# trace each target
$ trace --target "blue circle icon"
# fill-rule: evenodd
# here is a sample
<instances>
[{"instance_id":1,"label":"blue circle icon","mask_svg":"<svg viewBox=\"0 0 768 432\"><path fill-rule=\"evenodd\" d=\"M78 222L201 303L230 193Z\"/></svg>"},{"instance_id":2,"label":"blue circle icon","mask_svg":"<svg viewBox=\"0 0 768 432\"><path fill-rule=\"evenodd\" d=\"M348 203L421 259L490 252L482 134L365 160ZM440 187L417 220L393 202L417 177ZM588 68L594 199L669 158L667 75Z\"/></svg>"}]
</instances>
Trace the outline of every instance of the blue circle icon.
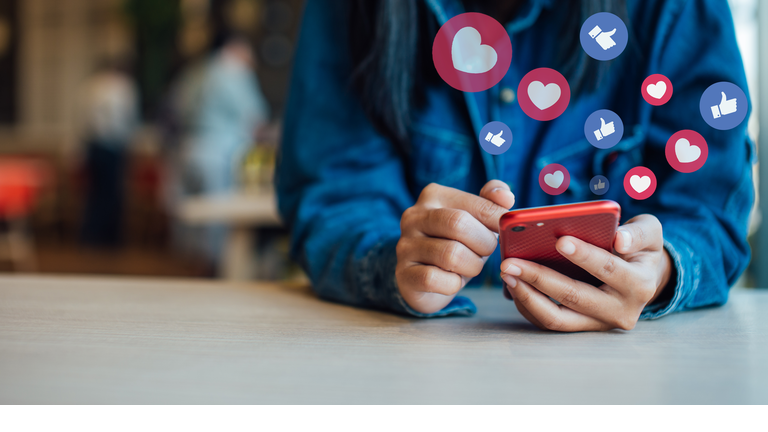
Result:
<instances>
[{"instance_id":1,"label":"blue circle icon","mask_svg":"<svg viewBox=\"0 0 768 432\"><path fill-rule=\"evenodd\" d=\"M512 134L510 129L505 123L497 121L493 121L486 124L482 129L479 136L479 141L483 149L490 154L495 155L499 155L504 153L511 147L512 141Z\"/></svg>"},{"instance_id":2,"label":"blue circle icon","mask_svg":"<svg viewBox=\"0 0 768 432\"><path fill-rule=\"evenodd\" d=\"M580 31L580 38L581 44L585 52L592 58L603 61L611 60L619 56L625 50L628 40L628 32L626 26L618 16L607 12L600 12L589 17L584 23Z\"/></svg>"},{"instance_id":3,"label":"blue circle icon","mask_svg":"<svg viewBox=\"0 0 768 432\"><path fill-rule=\"evenodd\" d=\"M727 82L718 82L707 88L700 99L700 111L703 118L707 124L716 129L721 130L729 130L735 128L743 122L749 109L749 104L746 96L743 90L733 83Z\"/></svg>"},{"instance_id":4,"label":"blue circle icon","mask_svg":"<svg viewBox=\"0 0 768 432\"><path fill-rule=\"evenodd\" d=\"M601 149L607 149L616 145L623 138L624 127L621 119L615 112L608 110L597 110L590 115L587 119L584 126L584 132L587 139L594 147Z\"/></svg>"},{"instance_id":5,"label":"blue circle icon","mask_svg":"<svg viewBox=\"0 0 768 432\"><path fill-rule=\"evenodd\" d=\"M589 185L590 190L593 194L598 195L603 195L608 192L610 185L609 181L606 177L601 175L597 175L592 178Z\"/></svg>"}]
</instances>

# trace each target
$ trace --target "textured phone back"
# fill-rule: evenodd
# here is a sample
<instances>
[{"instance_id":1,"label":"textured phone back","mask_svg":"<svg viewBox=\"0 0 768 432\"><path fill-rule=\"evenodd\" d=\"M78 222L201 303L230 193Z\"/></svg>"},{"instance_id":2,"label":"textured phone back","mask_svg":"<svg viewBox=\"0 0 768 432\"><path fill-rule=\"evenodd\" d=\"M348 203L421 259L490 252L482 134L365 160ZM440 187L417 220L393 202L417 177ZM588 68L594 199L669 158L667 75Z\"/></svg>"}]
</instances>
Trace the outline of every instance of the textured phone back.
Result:
<instances>
[{"instance_id":1,"label":"textured phone back","mask_svg":"<svg viewBox=\"0 0 768 432\"><path fill-rule=\"evenodd\" d=\"M507 258L513 257L535 262L560 272L565 275L597 286L603 284L580 267L576 266L560 254L555 248L555 244L558 238L567 235L575 237L611 252L617 224L617 219L615 215L606 213L592 215L568 217L550 220L544 220L542 226L537 226L537 221L526 223L526 230L515 232L509 229L501 236L503 256Z\"/></svg>"}]
</instances>

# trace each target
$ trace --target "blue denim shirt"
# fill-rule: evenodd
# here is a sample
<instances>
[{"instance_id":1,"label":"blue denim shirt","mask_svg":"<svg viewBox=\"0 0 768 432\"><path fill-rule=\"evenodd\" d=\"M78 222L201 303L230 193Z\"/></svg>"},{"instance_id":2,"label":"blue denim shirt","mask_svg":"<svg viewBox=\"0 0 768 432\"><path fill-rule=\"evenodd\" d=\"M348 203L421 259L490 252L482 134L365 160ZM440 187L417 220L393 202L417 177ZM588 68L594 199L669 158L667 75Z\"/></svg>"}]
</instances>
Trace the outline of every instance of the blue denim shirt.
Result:
<instances>
[{"instance_id":1,"label":"blue denim shirt","mask_svg":"<svg viewBox=\"0 0 768 432\"><path fill-rule=\"evenodd\" d=\"M497 86L480 93L460 93L441 82L426 87L426 104L415 114L408 155L400 156L391 142L381 135L364 114L359 97L351 90L347 0L308 0L296 54L276 179L280 212L292 233L292 255L305 268L319 297L356 306L383 309L414 316L436 316L475 313L475 307L467 298L458 296L443 310L431 315L420 314L407 305L399 293L395 277L396 251L401 213L414 204L422 188L432 182L475 193L491 178L507 181L516 197L516 209L597 199L587 188L593 175L605 175L613 186L603 198L615 200L622 206L622 222L643 212L655 215L663 225L665 247L674 262L677 278L671 300L646 307L641 318L657 318L672 312L726 303L729 289L749 263L750 252L746 238L748 218L754 199L752 176L753 146L746 134L747 120L733 130L721 131L706 125L699 111L699 99L708 85L727 80L747 91L747 83L727 0L649 0L628 2L630 45L614 62L596 91L573 98L564 114L550 122L538 122L525 115L516 101L500 97L503 88L515 91L523 75L537 67L556 67L552 54L557 49L558 26L562 17L553 1L527 1L513 21L505 25L512 41L513 57L509 71ZM672 169L665 158L665 144L672 133L688 128L703 134L710 151L704 167L685 175ZM583 128L586 118L597 109L610 109L620 116L625 126L624 140L609 150L596 149L585 138ZM493 120L504 121L515 136L511 150L494 157L481 150L476 137L484 124ZM658 188L652 197L643 201L632 200L621 187L628 169L640 165L650 168L657 176ZM670 78L675 94L664 106L654 107L642 100L640 89L644 78L657 72ZM569 189L558 197L545 194L538 185L539 171L549 163L561 163L571 172ZM440 24L463 11L460 0L424 0ZM498 249L472 284L490 281L500 286Z\"/></svg>"}]
</instances>

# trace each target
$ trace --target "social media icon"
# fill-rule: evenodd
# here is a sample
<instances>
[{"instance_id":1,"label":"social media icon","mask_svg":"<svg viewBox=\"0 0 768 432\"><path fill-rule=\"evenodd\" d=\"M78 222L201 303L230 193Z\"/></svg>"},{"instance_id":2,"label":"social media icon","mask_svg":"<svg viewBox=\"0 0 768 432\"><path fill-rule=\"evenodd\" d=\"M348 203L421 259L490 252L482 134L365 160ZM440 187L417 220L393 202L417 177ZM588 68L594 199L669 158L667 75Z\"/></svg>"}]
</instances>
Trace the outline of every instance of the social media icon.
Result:
<instances>
[{"instance_id":1,"label":"social media icon","mask_svg":"<svg viewBox=\"0 0 768 432\"><path fill-rule=\"evenodd\" d=\"M711 127L720 130L727 130L732 129L741 124L747 116L748 107L748 103L746 95L743 90L731 82L719 82L712 85L705 90L700 100L700 111L703 118Z\"/></svg>"},{"instance_id":2,"label":"social media icon","mask_svg":"<svg viewBox=\"0 0 768 432\"><path fill-rule=\"evenodd\" d=\"M557 71L547 68L539 68L533 70L524 76L519 85L518 90L519 103L522 110L531 118L541 121L549 121L561 115L567 107L570 99L570 88L565 78Z\"/></svg>"},{"instance_id":3,"label":"social media icon","mask_svg":"<svg viewBox=\"0 0 768 432\"><path fill-rule=\"evenodd\" d=\"M645 167L639 166L640 167L635 167L628 171L624 179L624 187L627 194L632 198L638 200L644 200L652 196L656 189L657 184L655 175L651 170Z\"/></svg>"},{"instance_id":4,"label":"social media icon","mask_svg":"<svg viewBox=\"0 0 768 432\"><path fill-rule=\"evenodd\" d=\"M584 127L585 135L588 141L596 148L605 149L615 146L623 137L624 128L622 120L615 112L608 110L597 110L588 117Z\"/></svg>"},{"instance_id":5,"label":"social media icon","mask_svg":"<svg viewBox=\"0 0 768 432\"><path fill-rule=\"evenodd\" d=\"M570 175L567 169L563 166L559 164L549 164L542 169L539 176L539 180L540 186L544 192L550 195L558 195L567 190L570 183Z\"/></svg>"},{"instance_id":6,"label":"social media icon","mask_svg":"<svg viewBox=\"0 0 768 432\"><path fill-rule=\"evenodd\" d=\"M496 63L498 58L497 52L489 45L481 44L481 36L478 30L472 27L464 27L455 34L452 44L452 59L454 68L462 72L473 74L481 74L490 71Z\"/></svg>"},{"instance_id":7,"label":"social media icon","mask_svg":"<svg viewBox=\"0 0 768 432\"><path fill-rule=\"evenodd\" d=\"M668 162L675 170L685 173L690 173L696 171L702 167L706 161L708 156L708 147L706 141L703 136L696 132L691 130L681 130L670 137L666 144L665 153Z\"/></svg>"},{"instance_id":8,"label":"social media icon","mask_svg":"<svg viewBox=\"0 0 768 432\"><path fill-rule=\"evenodd\" d=\"M641 89L641 93L645 101L650 104L656 106L662 105L669 101L673 93L673 87L671 81L665 76L661 74L653 74L646 78L643 83Z\"/></svg>"},{"instance_id":9,"label":"social media icon","mask_svg":"<svg viewBox=\"0 0 768 432\"><path fill-rule=\"evenodd\" d=\"M512 133L508 126L502 122L497 121L493 121L488 123L480 130L479 141L483 149L490 154L497 155L504 153L511 147L512 139Z\"/></svg>"},{"instance_id":10,"label":"social media icon","mask_svg":"<svg viewBox=\"0 0 768 432\"><path fill-rule=\"evenodd\" d=\"M604 61L613 59L620 55L626 47L628 39L628 34L626 26L618 16L607 12L602 12L591 15L583 24L580 33L580 39L582 47L589 56L598 60Z\"/></svg>"},{"instance_id":11,"label":"social media icon","mask_svg":"<svg viewBox=\"0 0 768 432\"><path fill-rule=\"evenodd\" d=\"M497 84L505 75L511 63L512 53L511 42L507 32L499 22L487 15L471 12L458 15L447 21L439 30L434 40L432 52L433 60L438 73L445 82L457 90L468 92L477 92L486 90Z\"/></svg>"},{"instance_id":12,"label":"social media icon","mask_svg":"<svg viewBox=\"0 0 768 432\"><path fill-rule=\"evenodd\" d=\"M720 104L712 106L711 109L713 116L715 119L719 118L723 115L727 115L735 113L737 110L737 100L735 97L730 99L727 98L725 92L721 92L722 98Z\"/></svg>"},{"instance_id":13,"label":"social media icon","mask_svg":"<svg viewBox=\"0 0 768 432\"><path fill-rule=\"evenodd\" d=\"M604 195L609 190L610 184L608 180L605 176L599 175L595 175L590 182L590 191L596 195Z\"/></svg>"}]
</instances>

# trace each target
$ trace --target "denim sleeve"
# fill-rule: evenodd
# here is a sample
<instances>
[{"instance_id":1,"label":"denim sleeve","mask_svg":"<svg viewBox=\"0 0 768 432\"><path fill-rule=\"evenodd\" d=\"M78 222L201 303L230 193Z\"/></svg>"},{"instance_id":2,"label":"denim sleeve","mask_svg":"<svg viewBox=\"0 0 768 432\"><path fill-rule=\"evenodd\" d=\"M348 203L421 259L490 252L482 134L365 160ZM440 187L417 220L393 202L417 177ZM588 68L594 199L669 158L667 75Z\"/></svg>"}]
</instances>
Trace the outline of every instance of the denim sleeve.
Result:
<instances>
[{"instance_id":1,"label":"denim sleeve","mask_svg":"<svg viewBox=\"0 0 768 432\"><path fill-rule=\"evenodd\" d=\"M660 3L664 10L643 25L655 28L648 58L648 74L659 73L666 75L673 84L674 92L670 102L657 108L646 104L640 109L647 122L647 141L642 159L656 175L659 187L656 194L645 201L634 201L624 210L627 216L642 213L653 213L662 223L666 249L675 265L676 279L671 285L674 289L667 301L647 306L640 318L653 319L677 311L724 304L727 300L730 286L734 284L749 263L750 253L747 236L749 214L754 202L754 190L752 178L753 144L747 136L748 117L739 127L725 131L716 130L705 123L699 111L699 101L705 89L714 83L728 81L738 85L748 94L746 78L728 5L725 0L684 0ZM676 172L668 164L664 153L666 142L672 134L683 129L691 129L700 133L707 141L709 152L707 161L700 170L688 174Z\"/></svg>"},{"instance_id":2,"label":"denim sleeve","mask_svg":"<svg viewBox=\"0 0 768 432\"><path fill-rule=\"evenodd\" d=\"M392 143L377 132L363 112L360 102L350 87L351 64L348 57L347 2L330 0L309 0L306 6L296 54L275 181L280 212L291 233L291 254L302 266L311 280L315 291L322 298L351 305L388 310L411 316L442 316L452 314L467 315L475 312L475 307L468 299L457 297L443 310L431 315L420 314L409 307L400 296L395 277L396 256L395 248L400 235L400 216L405 209L413 205L414 199L406 184L406 176L402 160Z\"/></svg>"}]
</instances>

